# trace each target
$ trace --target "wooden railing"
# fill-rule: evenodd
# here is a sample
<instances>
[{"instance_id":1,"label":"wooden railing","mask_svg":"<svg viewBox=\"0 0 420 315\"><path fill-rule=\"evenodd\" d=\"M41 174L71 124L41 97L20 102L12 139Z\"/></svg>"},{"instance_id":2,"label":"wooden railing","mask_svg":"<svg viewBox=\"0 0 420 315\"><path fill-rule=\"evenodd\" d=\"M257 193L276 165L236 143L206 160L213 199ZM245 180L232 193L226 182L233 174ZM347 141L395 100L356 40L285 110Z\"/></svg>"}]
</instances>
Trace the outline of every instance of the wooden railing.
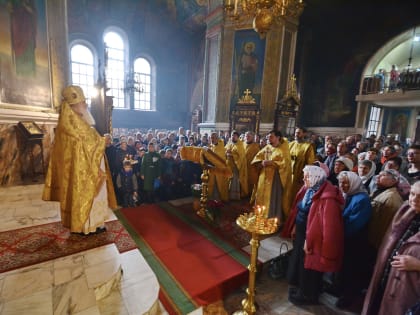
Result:
<instances>
[{"instance_id":1,"label":"wooden railing","mask_svg":"<svg viewBox=\"0 0 420 315\"><path fill-rule=\"evenodd\" d=\"M363 95L369 94L380 93L388 93L398 91L416 90L420 90L420 71L412 71L408 72L407 71L400 73L399 80L394 90L390 91L385 83L381 88L381 81L382 79L378 76L367 76L363 79L362 92Z\"/></svg>"}]
</instances>

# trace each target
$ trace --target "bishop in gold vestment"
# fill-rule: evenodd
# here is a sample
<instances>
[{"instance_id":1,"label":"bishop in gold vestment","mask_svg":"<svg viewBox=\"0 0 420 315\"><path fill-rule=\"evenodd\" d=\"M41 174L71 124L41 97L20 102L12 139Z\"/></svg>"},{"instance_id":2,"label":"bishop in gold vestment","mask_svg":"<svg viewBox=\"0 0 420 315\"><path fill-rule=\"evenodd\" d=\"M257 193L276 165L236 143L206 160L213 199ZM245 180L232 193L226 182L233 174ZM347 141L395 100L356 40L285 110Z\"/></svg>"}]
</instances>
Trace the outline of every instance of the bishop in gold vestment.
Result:
<instances>
[{"instance_id":1,"label":"bishop in gold vestment","mask_svg":"<svg viewBox=\"0 0 420 315\"><path fill-rule=\"evenodd\" d=\"M63 98L58 124L56 128L54 143L51 151L49 164L42 199L48 201L60 201L61 219L63 226L70 228L70 232L88 234L104 227L104 222L108 215L109 207L116 208L115 196L111 180L104 156L105 150L105 138L100 136L96 130L88 123L90 115L87 110L85 99L82 89L77 86L69 86L64 89L62 94Z\"/></svg>"},{"instance_id":2,"label":"bishop in gold vestment","mask_svg":"<svg viewBox=\"0 0 420 315\"><path fill-rule=\"evenodd\" d=\"M255 205L266 207L264 215L268 217L277 217L280 221L278 222L284 222L285 216L287 216L290 210L291 200L290 192L291 174L291 162L289 150L289 145L287 139L282 137L281 132L273 130L269 134L269 143L261 150L257 154L251 164L257 164L261 169L258 181L256 195Z\"/></svg>"}]
</instances>

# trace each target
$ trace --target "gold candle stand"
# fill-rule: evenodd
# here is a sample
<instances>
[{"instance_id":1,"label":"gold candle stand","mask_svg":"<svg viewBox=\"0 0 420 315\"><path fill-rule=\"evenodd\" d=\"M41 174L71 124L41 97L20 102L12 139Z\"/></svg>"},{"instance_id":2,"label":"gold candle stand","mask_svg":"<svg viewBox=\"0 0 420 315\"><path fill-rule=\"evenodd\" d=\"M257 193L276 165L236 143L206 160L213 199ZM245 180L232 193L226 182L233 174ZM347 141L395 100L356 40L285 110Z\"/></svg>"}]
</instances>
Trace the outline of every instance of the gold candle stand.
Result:
<instances>
[{"instance_id":1,"label":"gold candle stand","mask_svg":"<svg viewBox=\"0 0 420 315\"><path fill-rule=\"evenodd\" d=\"M208 197L208 188L209 174L209 170L207 166L203 165L202 164L203 170L201 177L202 185L202 190L200 200L200 208L197 212L197 213L200 217L205 218L206 217L206 213Z\"/></svg>"},{"instance_id":2,"label":"gold candle stand","mask_svg":"<svg viewBox=\"0 0 420 315\"><path fill-rule=\"evenodd\" d=\"M247 291L247 298L242 300L242 310L238 310L232 314L236 315L252 315L256 313L255 298L255 281L257 270L258 249L260 245L260 240L262 236L275 233L278 229L278 225L277 218L266 218L264 215L264 210L257 206L255 212L241 214L235 222L244 230L251 234L251 241L250 239L251 251L250 264L248 265L249 275L249 281Z\"/></svg>"}]
</instances>

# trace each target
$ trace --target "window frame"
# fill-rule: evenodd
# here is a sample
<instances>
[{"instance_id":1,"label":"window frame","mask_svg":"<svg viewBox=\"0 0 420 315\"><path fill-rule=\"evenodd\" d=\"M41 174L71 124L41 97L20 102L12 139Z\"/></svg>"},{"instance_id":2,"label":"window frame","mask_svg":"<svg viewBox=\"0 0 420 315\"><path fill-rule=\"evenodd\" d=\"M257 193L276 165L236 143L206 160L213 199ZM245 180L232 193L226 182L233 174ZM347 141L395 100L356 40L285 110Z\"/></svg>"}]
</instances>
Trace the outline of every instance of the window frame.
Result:
<instances>
[{"instance_id":1,"label":"window frame","mask_svg":"<svg viewBox=\"0 0 420 315\"><path fill-rule=\"evenodd\" d=\"M133 74L137 74L134 69L135 62L139 59L143 59L147 61L149 63L150 69L150 107L151 108L147 109L136 108L136 98L134 94L137 92L132 91L133 97L133 110L140 111L156 111L156 66L154 60L149 55L145 54L138 54L133 60Z\"/></svg>"},{"instance_id":2,"label":"window frame","mask_svg":"<svg viewBox=\"0 0 420 315\"><path fill-rule=\"evenodd\" d=\"M368 137L373 134L377 135L382 133L379 132L381 128L384 112L383 108L378 106L375 104L371 104L369 110L369 118L367 122L366 137ZM375 117L371 116L375 115Z\"/></svg>"},{"instance_id":3,"label":"window frame","mask_svg":"<svg viewBox=\"0 0 420 315\"><path fill-rule=\"evenodd\" d=\"M123 52L124 58L123 63L122 84L121 93L123 94L122 100L125 106L121 107L116 105L115 100L115 95L114 97L114 102L113 109L120 110L130 110L131 108L130 96L126 88L126 79L127 69L129 69L129 43L128 38L125 32L121 28L114 26L109 26L103 31L102 38L106 55L108 55L107 49L108 49L106 44L105 39L106 34L112 32L117 34L121 39L123 43ZM106 75L106 79L107 83L109 84L110 80L109 76L107 71ZM107 56L106 67L109 61ZM112 88L108 85L108 89L109 87L111 92Z\"/></svg>"},{"instance_id":4,"label":"window frame","mask_svg":"<svg viewBox=\"0 0 420 315\"><path fill-rule=\"evenodd\" d=\"M87 103L90 108L92 100L96 95L95 90L96 92L95 86L98 76L98 56L97 51L93 45L89 41L82 39L76 39L71 41L69 45L69 83L80 85L86 95L85 96L87 99ZM90 96L89 93L86 89L85 85L81 85L73 81L73 70L72 49L77 45L83 46L90 50L92 54L93 62L92 66L93 68L93 84L92 88L93 92Z\"/></svg>"}]
</instances>

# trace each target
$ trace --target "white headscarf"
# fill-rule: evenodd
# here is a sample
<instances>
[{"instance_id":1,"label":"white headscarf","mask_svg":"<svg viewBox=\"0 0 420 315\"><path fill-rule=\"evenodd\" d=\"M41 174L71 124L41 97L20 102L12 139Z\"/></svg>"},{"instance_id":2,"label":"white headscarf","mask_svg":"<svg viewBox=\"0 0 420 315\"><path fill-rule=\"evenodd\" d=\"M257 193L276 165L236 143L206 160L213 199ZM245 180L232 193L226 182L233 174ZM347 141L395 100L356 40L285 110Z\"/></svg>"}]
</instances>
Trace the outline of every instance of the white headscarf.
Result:
<instances>
[{"instance_id":1,"label":"white headscarf","mask_svg":"<svg viewBox=\"0 0 420 315\"><path fill-rule=\"evenodd\" d=\"M369 160L362 160L358 162L358 165L366 163L370 163L371 167L370 166L370 171L365 175L359 177L363 180L362 181L364 185L369 179L375 175L376 169L376 165L373 161Z\"/></svg>"},{"instance_id":2,"label":"white headscarf","mask_svg":"<svg viewBox=\"0 0 420 315\"><path fill-rule=\"evenodd\" d=\"M343 179L341 178L347 177L349 181L349 189L347 193L343 193L344 199L345 197L354 195L354 194L362 192L367 193L367 191L365 187L362 182L361 178L356 173L349 171L343 171L338 174L338 180Z\"/></svg>"},{"instance_id":3,"label":"white headscarf","mask_svg":"<svg viewBox=\"0 0 420 315\"><path fill-rule=\"evenodd\" d=\"M315 185L319 185L323 183L326 180L327 176L326 172L320 167L312 165L306 165L303 170L304 173L308 173L309 177L309 186L308 188L314 187Z\"/></svg>"}]
</instances>

